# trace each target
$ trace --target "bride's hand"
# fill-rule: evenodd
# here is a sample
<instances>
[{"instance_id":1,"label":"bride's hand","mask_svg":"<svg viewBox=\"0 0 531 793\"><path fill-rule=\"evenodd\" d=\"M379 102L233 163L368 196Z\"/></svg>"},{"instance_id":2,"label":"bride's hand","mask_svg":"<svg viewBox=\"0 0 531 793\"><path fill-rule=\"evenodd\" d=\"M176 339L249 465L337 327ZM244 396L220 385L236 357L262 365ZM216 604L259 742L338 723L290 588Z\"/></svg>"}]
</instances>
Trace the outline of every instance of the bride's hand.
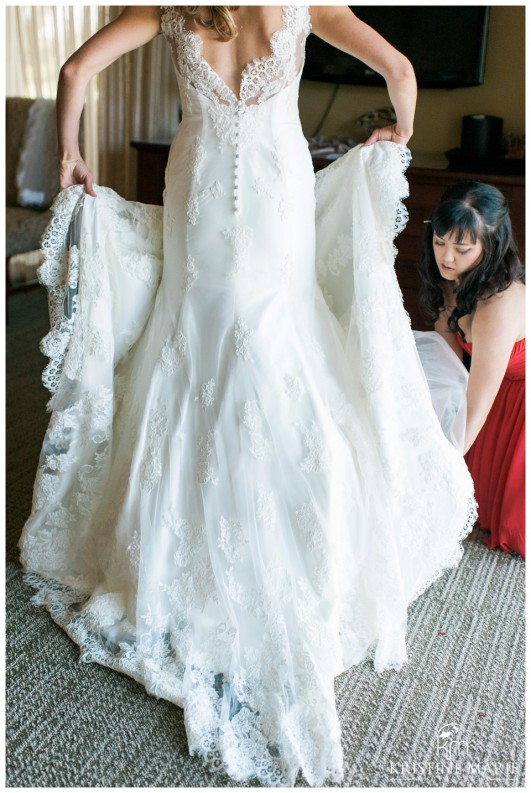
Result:
<instances>
[{"instance_id":1,"label":"bride's hand","mask_svg":"<svg viewBox=\"0 0 531 793\"><path fill-rule=\"evenodd\" d=\"M393 124L379 129L375 129L363 145L367 146L379 141L389 141L400 144L405 146L413 134L412 130L409 134L402 130L398 133L397 128L397 124Z\"/></svg>"},{"instance_id":2,"label":"bride's hand","mask_svg":"<svg viewBox=\"0 0 531 793\"><path fill-rule=\"evenodd\" d=\"M85 192L94 197L96 197L93 186L93 179L92 174L83 159L80 157L75 159L59 161L59 183L62 190L72 185L79 184L83 184L85 188Z\"/></svg>"}]
</instances>

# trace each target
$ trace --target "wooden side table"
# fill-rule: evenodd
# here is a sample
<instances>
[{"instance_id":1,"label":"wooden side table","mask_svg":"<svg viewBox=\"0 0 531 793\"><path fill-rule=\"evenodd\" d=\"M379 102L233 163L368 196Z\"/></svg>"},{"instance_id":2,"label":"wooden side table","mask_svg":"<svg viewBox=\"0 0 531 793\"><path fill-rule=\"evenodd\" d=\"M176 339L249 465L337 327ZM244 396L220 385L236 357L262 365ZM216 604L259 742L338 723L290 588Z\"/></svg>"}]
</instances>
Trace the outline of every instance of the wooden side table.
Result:
<instances>
[{"instance_id":1,"label":"wooden side table","mask_svg":"<svg viewBox=\"0 0 531 793\"><path fill-rule=\"evenodd\" d=\"M136 200L142 203L162 205L163 201L162 197L165 185L165 171L169 153L171 141L143 141L133 140L130 145L138 152L137 161L137 191Z\"/></svg>"}]
</instances>

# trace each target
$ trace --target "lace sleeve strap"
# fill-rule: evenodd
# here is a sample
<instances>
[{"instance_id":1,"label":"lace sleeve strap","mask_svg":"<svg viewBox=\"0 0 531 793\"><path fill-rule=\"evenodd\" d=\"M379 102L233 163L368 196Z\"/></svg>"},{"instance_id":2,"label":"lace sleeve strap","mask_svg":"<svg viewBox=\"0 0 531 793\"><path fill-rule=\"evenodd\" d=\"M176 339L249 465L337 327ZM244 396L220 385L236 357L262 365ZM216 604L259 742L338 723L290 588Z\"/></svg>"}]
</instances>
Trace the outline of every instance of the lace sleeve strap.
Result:
<instances>
[{"instance_id":1,"label":"lace sleeve strap","mask_svg":"<svg viewBox=\"0 0 531 793\"><path fill-rule=\"evenodd\" d=\"M305 31L307 37L312 31L312 24L311 19L310 6L301 6L304 10L304 19Z\"/></svg>"}]
</instances>

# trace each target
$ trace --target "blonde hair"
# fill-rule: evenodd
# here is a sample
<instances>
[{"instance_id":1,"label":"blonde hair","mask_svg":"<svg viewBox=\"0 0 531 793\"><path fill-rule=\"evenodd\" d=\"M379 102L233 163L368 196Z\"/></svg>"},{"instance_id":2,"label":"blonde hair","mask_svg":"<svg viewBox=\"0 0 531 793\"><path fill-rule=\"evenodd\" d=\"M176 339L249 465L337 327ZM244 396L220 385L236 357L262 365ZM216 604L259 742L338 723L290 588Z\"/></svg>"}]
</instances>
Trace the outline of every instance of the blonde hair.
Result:
<instances>
[{"instance_id":1,"label":"blonde hair","mask_svg":"<svg viewBox=\"0 0 531 793\"><path fill-rule=\"evenodd\" d=\"M222 40L227 41L235 38L238 34L238 29L230 12L239 9L239 6L179 6L175 9L185 18L191 18L199 25L207 29L215 29ZM202 18L200 14L203 9L207 10L210 16L206 19Z\"/></svg>"}]
</instances>

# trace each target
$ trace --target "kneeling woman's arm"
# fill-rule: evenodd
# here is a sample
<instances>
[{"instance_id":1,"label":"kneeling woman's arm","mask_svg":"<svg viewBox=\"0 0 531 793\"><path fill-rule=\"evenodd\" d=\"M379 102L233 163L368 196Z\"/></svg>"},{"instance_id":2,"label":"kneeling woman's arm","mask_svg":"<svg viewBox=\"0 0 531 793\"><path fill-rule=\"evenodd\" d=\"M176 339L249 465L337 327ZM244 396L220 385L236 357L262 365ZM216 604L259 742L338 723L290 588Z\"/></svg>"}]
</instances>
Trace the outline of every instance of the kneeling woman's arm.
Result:
<instances>
[{"instance_id":1,"label":"kneeling woman's arm","mask_svg":"<svg viewBox=\"0 0 531 793\"><path fill-rule=\"evenodd\" d=\"M467 391L467 415L464 454L470 449L486 420L497 394L506 371L514 344L518 340L521 323L521 313L519 301L513 290L509 289L478 303L472 321L472 334L473 352Z\"/></svg>"}]
</instances>

